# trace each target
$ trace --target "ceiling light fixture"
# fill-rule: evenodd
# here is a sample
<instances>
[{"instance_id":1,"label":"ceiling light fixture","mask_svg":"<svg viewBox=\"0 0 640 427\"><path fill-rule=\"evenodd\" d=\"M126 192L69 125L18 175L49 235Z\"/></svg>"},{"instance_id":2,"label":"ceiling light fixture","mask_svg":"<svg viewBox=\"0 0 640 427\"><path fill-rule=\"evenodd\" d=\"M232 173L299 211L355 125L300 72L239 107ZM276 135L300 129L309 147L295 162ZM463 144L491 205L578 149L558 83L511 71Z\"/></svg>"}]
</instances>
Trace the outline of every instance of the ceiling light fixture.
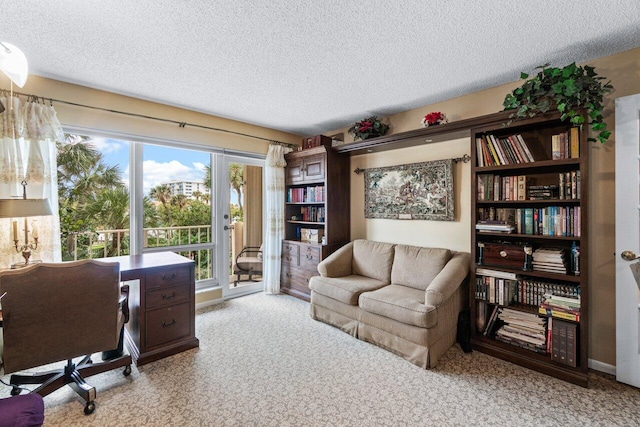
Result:
<instances>
[{"instance_id":1,"label":"ceiling light fixture","mask_svg":"<svg viewBox=\"0 0 640 427\"><path fill-rule=\"evenodd\" d=\"M10 80L21 88L25 85L28 75L28 63L25 54L20 49L13 45L6 42L0 42L0 69Z\"/></svg>"}]
</instances>

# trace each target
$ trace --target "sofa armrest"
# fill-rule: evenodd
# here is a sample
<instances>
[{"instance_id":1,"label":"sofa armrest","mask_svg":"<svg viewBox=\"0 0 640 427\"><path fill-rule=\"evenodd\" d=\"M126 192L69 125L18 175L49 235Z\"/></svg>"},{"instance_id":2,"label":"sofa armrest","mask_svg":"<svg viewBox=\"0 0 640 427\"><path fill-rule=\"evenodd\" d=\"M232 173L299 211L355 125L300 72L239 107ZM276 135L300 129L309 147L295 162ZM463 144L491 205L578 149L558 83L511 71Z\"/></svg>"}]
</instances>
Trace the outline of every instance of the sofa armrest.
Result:
<instances>
[{"instance_id":1,"label":"sofa armrest","mask_svg":"<svg viewBox=\"0 0 640 427\"><path fill-rule=\"evenodd\" d=\"M333 253L318 264L318 271L322 277L341 277L351 275L352 273L353 243L354 242L350 242Z\"/></svg>"},{"instance_id":2,"label":"sofa armrest","mask_svg":"<svg viewBox=\"0 0 640 427\"><path fill-rule=\"evenodd\" d=\"M465 252L456 252L440 272L434 279L427 288L425 292L425 304L437 307L451 297L458 288L464 281L469 274L470 266L470 254Z\"/></svg>"}]
</instances>

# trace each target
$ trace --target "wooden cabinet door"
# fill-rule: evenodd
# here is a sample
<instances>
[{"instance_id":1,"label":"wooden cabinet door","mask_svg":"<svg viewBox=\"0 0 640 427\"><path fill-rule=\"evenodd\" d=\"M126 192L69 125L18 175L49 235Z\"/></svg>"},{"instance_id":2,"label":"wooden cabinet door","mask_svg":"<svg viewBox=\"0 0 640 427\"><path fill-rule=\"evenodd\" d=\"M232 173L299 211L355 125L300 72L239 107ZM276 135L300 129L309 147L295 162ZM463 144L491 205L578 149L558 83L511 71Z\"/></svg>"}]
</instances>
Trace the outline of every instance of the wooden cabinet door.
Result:
<instances>
[{"instance_id":1,"label":"wooden cabinet door","mask_svg":"<svg viewBox=\"0 0 640 427\"><path fill-rule=\"evenodd\" d=\"M325 159L325 155L321 155L317 156L313 156L305 159L304 164L304 181L319 181L324 180L325 176L325 167L326 163Z\"/></svg>"},{"instance_id":2,"label":"wooden cabinet door","mask_svg":"<svg viewBox=\"0 0 640 427\"><path fill-rule=\"evenodd\" d=\"M286 169L286 174L285 178L286 184L293 184L302 182L305 178L303 170L304 170L304 166L303 159L289 159Z\"/></svg>"}]
</instances>

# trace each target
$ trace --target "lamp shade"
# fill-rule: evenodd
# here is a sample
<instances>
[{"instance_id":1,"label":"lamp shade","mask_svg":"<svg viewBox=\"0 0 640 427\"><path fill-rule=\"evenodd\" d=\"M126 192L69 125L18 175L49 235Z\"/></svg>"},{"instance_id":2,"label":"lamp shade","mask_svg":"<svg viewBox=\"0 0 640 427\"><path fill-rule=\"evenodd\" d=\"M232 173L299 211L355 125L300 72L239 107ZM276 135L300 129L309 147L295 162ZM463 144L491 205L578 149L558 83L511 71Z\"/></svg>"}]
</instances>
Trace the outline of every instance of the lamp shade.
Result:
<instances>
[{"instance_id":1,"label":"lamp shade","mask_svg":"<svg viewBox=\"0 0 640 427\"><path fill-rule=\"evenodd\" d=\"M20 49L13 45L5 42L0 42L0 70L12 80L17 85L21 88L23 87L27 80L28 74L28 63L25 55Z\"/></svg>"},{"instance_id":2,"label":"lamp shade","mask_svg":"<svg viewBox=\"0 0 640 427\"><path fill-rule=\"evenodd\" d=\"M52 211L48 199L0 199L0 218L15 218L22 217L43 216L52 215Z\"/></svg>"}]
</instances>

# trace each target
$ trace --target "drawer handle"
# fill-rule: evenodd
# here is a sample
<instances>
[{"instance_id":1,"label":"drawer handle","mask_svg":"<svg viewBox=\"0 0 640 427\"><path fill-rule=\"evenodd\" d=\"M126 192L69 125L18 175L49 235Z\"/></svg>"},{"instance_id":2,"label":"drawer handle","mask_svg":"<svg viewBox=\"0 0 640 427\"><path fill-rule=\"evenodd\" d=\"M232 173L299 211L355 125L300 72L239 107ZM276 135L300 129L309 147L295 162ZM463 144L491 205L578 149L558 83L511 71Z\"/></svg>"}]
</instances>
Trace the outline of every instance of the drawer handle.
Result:
<instances>
[{"instance_id":1,"label":"drawer handle","mask_svg":"<svg viewBox=\"0 0 640 427\"><path fill-rule=\"evenodd\" d=\"M286 277L289 278L293 277L292 276L291 273L286 273Z\"/></svg>"},{"instance_id":2,"label":"drawer handle","mask_svg":"<svg viewBox=\"0 0 640 427\"><path fill-rule=\"evenodd\" d=\"M162 299L164 300L168 300L176 297L176 295L175 291L170 295L162 294Z\"/></svg>"},{"instance_id":3,"label":"drawer handle","mask_svg":"<svg viewBox=\"0 0 640 427\"><path fill-rule=\"evenodd\" d=\"M167 323L163 321L162 323L162 327L165 328L171 327L175 325L177 323L175 319L173 319L171 323Z\"/></svg>"},{"instance_id":4,"label":"drawer handle","mask_svg":"<svg viewBox=\"0 0 640 427\"><path fill-rule=\"evenodd\" d=\"M287 261L291 261L292 259L292 258L288 256L286 257Z\"/></svg>"},{"instance_id":5,"label":"drawer handle","mask_svg":"<svg viewBox=\"0 0 640 427\"><path fill-rule=\"evenodd\" d=\"M173 272L169 278L170 279L174 279L176 278L176 274L174 271L174 274ZM162 279L163 280L167 280L167 276L164 274L163 273L161 277Z\"/></svg>"},{"instance_id":6,"label":"drawer handle","mask_svg":"<svg viewBox=\"0 0 640 427\"><path fill-rule=\"evenodd\" d=\"M308 260L312 260L313 258L313 256L311 255L306 255L306 257Z\"/></svg>"}]
</instances>

